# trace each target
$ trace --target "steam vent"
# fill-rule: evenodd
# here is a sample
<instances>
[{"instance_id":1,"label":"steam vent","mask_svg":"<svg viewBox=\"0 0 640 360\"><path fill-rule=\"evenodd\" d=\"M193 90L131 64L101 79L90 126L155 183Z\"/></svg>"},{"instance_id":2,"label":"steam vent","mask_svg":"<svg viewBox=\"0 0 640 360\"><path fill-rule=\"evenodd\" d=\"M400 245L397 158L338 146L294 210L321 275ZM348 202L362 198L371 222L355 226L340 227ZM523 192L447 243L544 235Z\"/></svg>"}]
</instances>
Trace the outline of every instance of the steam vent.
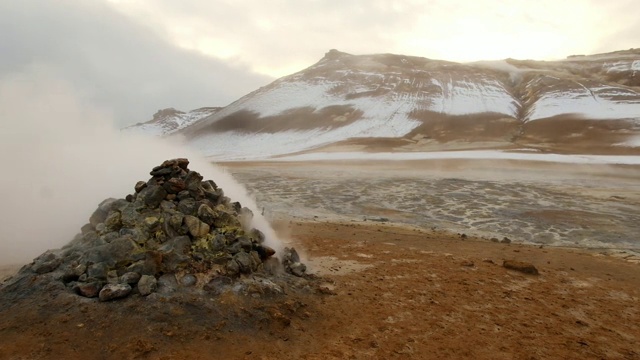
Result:
<instances>
[{"instance_id":1,"label":"steam vent","mask_svg":"<svg viewBox=\"0 0 640 360\"><path fill-rule=\"evenodd\" d=\"M107 301L128 297L169 296L186 293L195 294L219 295L227 292L260 296L286 294L289 288L310 288L309 283L314 277L306 274L306 266L302 264L295 250L287 248L280 255L264 244L264 235L260 230L250 227L253 213L238 202L232 202L212 180L206 180L197 172L188 169L189 161L185 159L166 160L150 172L152 177L147 181L139 181L134 187L135 192L123 199L105 199L98 207L76 237L60 250L47 251L21 270L13 279L14 284L38 283L79 296Z\"/></svg>"}]
</instances>

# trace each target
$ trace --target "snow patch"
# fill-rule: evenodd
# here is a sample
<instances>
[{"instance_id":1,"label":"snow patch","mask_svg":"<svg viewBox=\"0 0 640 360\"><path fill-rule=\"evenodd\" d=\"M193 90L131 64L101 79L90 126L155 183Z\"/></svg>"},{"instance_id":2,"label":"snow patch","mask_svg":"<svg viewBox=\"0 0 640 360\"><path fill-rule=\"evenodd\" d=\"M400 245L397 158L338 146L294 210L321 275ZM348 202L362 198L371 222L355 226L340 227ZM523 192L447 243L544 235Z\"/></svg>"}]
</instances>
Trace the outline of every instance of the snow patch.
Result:
<instances>
[{"instance_id":1,"label":"snow patch","mask_svg":"<svg viewBox=\"0 0 640 360\"><path fill-rule=\"evenodd\" d=\"M567 90L551 91L541 96L532 106L528 113L526 120L530 121L552 117L565 114L578 114L589 119L633 119L640 120L640 94L626 88L603 85L595 87L589 87L576 82L576 87ZM623 97L619 102L616 97ZM533 83L528 86L536 85Z\"/></svg>"},{"instance_id":2,"label":"snow patch","mask_svg":"<svg viewBox=\"0 0 640 360\"><path fill-rule=\"evenodd\" d=\"M583 164L617 164L640 165L640 156L589 155L544 154L534 153L520 153L495 150L479 150L477 151L456 151L434 152L413 152L397 153L385 152L375 153L355 152L311 153L289 156L269 160L280 161L314 161L321 160L431 160L452 159L485 160L489 159L535 161L562 163Z\"/></svg>"}]
</instances>

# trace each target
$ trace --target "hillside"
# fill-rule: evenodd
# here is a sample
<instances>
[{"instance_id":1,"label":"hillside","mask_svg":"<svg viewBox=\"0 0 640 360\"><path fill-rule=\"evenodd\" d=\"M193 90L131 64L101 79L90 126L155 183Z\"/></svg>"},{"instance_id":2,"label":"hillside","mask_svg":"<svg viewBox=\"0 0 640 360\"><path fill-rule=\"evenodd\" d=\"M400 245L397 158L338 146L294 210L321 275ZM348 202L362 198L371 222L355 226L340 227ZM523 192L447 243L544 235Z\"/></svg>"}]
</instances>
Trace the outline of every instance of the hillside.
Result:
<instances>
[{"instance_id":1,"label":"hillside","mask_svg":"<svg viewBox=\"0 0 640 360\"><path fill-rule=\"evenodd\" d=\"M640 154L640 49L587 56L573 56L561 61L506 60L463 64L394 54L354 55L331 50L317 63L299 72L282 78L197 121L171 131L186 136L190 144L214 159L257 159L310 151L418 152L452 150L520 150L575 154Z\"/></svg>"}]
</instances>

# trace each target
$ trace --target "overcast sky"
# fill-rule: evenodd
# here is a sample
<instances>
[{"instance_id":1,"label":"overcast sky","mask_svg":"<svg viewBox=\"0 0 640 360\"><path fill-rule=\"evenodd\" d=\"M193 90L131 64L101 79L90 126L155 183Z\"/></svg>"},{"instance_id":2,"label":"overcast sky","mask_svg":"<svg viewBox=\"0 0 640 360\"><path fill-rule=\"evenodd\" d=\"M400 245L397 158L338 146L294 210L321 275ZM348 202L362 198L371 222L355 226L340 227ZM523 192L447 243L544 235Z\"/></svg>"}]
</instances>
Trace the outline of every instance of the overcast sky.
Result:
<instances>
[{"instance_id":1,"label":"overcast sky","mask_svg":"<svg viewBox=\"0 0 640 360\"><path fill-rule=\"evenodd\" d=\"M637 0L469 0L402 0L390 1L368 0L180 0L0 0L0 82L10 74L23 73L41 74L43 68L69 83L83 101L112 113L117 126L148 120L157 109L171 107L186 110L204 106L223 106L279 77L302 69L316 62L331 48L354 54L377 53L396 53L463 62L507 58L555 59L574 54L586 54L640 47L640 5Z\"/></svg>"}]
</instances>

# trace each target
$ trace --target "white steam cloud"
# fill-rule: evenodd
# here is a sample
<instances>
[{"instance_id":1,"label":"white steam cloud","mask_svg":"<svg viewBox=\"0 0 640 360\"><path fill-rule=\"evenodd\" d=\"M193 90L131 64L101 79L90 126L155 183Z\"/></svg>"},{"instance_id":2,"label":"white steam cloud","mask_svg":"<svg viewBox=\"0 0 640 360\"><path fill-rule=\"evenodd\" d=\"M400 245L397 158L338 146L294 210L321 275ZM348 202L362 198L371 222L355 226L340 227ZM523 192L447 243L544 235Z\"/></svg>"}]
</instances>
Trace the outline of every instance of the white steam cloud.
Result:
<instances>
[{"instance_id":1,"label":"white steam cloud","mask_svg":"<svg viewBox=\"0 0 640 360\"><path fill-rule=\"evenodd\" d=\"M271 226L260 214L255 203L242 185L236 182L230 174L208 162L186 147L159 140L124 134L115 129L108 113L84 104L73 88L56 76L50 69L31 67L28 71L0 78L0 161L2 168L0 183L3 204L0 213L0 264L16 264L26 262L48 249L61 247L73 238L102 200L109 197L121 198L132 192L135 181L148 179L151 168L170 158L185 157L191 160L190 168L201 173L205 179L213 179L224 191L227 196L252 210L255 214L253 226L263 231L267 238L266 243L278 251L282 249Z\"/></svg>"}]
</instances>

